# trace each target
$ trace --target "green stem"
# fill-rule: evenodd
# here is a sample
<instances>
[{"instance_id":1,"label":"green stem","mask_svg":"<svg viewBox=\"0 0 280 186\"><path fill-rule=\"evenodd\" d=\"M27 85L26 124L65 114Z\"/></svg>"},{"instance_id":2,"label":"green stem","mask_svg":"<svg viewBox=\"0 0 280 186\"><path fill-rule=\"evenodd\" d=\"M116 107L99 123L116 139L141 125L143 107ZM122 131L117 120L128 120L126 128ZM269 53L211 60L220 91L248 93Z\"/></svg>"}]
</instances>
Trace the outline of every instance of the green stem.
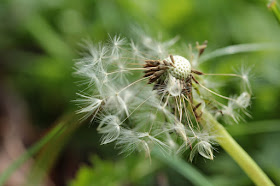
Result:
<instances>
[{"instance_id":1,"label":"green stem","mask_svg":"<svg viewBox=\"0 0 280 186\"><path fill-rule=\"evenodd\" d=\"M211 123L211 129L214 134L218 136L217 141L223 148L239 165L246 173L256 185L265 186L269 186L274 185L272 182L262 170L255 162L247 153L231 136L219 122L209 113L204 111L203 114L203 119L202 124L206 125L210 123Z\"/></svg>"},{"instance_id":2,"label":"green stem","mask_svg":"<svg viewBox=\"0 0 280 186\"><path fill-rule=\"evenodd\" d=\"M271 9L274 15L278 22L279 24L280 22L280 10L277 0L271 0L269 4L268 3L268 8Z\"/></svg>"}]
</instances>

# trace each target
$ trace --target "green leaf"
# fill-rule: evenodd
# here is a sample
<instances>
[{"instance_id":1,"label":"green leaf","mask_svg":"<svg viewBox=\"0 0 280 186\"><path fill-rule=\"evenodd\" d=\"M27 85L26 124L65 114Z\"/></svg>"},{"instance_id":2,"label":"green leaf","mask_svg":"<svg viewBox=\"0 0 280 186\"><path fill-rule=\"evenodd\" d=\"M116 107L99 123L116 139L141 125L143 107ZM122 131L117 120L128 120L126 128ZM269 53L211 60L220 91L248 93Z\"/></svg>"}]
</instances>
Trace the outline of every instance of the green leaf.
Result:
<instances>
[{"instance_id":1,"label":"green leaf","mask_svg":"<svg viewBox=\"0 0 280 186\"><path fill-rule=\"evenodd\" d=\"M68 184L71 186L78 186L101 185L111 186L126 185L137 185L142 181L145 176L151 175L159 166L155 160L151 165L148 160L141 156L135 154L128 157L120 159L117 161L105 160L101 159L95 155L91 157L91 166L83 165L79 170L76 176L77 177Z\"/></svg>"}]
</instances>

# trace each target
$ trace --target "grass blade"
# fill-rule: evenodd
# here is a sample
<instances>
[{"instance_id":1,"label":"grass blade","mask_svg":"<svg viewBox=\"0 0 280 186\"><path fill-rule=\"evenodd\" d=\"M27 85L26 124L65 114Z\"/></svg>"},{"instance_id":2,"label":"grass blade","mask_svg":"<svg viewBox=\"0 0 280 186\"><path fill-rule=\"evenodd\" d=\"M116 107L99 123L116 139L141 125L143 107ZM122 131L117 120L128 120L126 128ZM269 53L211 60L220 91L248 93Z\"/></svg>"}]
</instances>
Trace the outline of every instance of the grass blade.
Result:
<instances>
[{"instance_id":1,"label":"grass blade","mask_svg":"<svg viewBox=\"0 0 280 186\"><path fill-rule=\"evenodd\" d=\"M162 154L159 150L155 149L152 153L155 157L165 163L171 167L176 171L193 183L194 185L201 186L212 186L211 182L201 173L195 168L186 162L176 156L174 156Z\"/></svg>"},{"instance_id":2,"label":"grass blade","mask_svg":"<svg viewBox=\"0 0 280 186\"><path fill-rule=\"evenodd\" d=\"M205 54L200 57L199 62L202 63L211 60L211 59L223 56L236 54L241 53L252 52L263 51L267 51L280 50L280 44L272 43L257 43L253 44L244 44L234 45L223 48L222 48L215 50L212 52Z\"/></svg>"},{"instance_id":3,"label":"grass blade","mask_svg":"<svg viewBox=\"0 0 280 186\"><path fill-rule=\"evenodd\" d=\"M265 120L261 121L251 122L247 124L243 124L228 126L226 127L229 133L234 136L248 135L255 134L273 132L280 132L280 120Z\"/></svg>"},{"instance_id":4,"label":"grass blade","mask_svg":"<svg viewBox=\"0 0 280 186\"><path fill-rule=\"evenodd\" d=\"M4 185L7 180L17 169L29 159L42 149L42 147L48 143L51 139L60 134L61 131L64 125L65 124L63 120L60 122L49 132L39 141L30 148L24 153L7 168L0 176L0 186Z\"/></svg>"},{"instance_id":5,"label":"grass blade","mask_svg":"<svg viewBox=\"0 0 280 186\"><path fill-rule=\"evenodd\" d=\"M29 175L27 179L26 185L41 185L42 183L40 182L44 181L44 179L47 174L51 169L55 163L64 147L67 143L72 134L76 131L76 129L80 127L82 123L79 119L78 115L74 114L65 120L65 124L60 133L60 135L57 135L50 139L48 142L44 147L39 153L33 165Z\"/></svg>"}]
</instances>

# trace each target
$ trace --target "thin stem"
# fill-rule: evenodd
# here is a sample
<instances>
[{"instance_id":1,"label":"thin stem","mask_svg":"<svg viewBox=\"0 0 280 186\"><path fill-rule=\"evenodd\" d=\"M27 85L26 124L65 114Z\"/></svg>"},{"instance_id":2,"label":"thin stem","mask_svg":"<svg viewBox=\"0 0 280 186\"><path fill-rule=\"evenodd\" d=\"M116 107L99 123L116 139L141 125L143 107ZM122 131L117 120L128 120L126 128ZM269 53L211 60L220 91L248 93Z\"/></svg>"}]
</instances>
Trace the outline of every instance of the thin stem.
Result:
<instances>
[{"instance_id":1,"label":"thin stem","mask_svg":"<svg viewBox=\"0 0 280 186\"><path fill-rule=\"evenodd\" d=\"M120 70L107 73L105 74L108 75L109 75L117 73L129 71L140 70L145 70L145 68L128 68L126 69Z\"/></svg>"},{"instance_id":2,"label":"thin stem","mask_svg":"<svg viewBox=\"0 0 280 186\"><path fill-rule=\"evenodd\" d=\"M236 74L215 74L207 73L203 73L203 75L204 75L208 76L206 75L211 76L228 76L235 77L244 78L240 75Z\"/></svg>"},{"instance_id":3,"label":"thin stem","mask_svg":"<svg viewBox=\"0 0 280 186\"><path fill-rule=\"evenodd\" d=\"M195 116L194 112L192 108L192 104L189 99L184 96L186 95L183 95L183 98L187 101L190 106L191 104L191 108L190 109L193 115L194 116ZM194 117L195 119L196 124L199 130L200 130L200 127L196 117ZM185 111L186 115L188 115L187 110L187 108L185 102L184 103ZM192 126L193 128L193 123Z\"/></svg>"},{"instance_id":4,"label":"thin stem","mask_svg":"<svg viewBox=\"0 0 280 186\"><path fill-rule=\"evenodd\" d=\"M199 83L197 84L211 93L217 96L228 100L236 102L234 101L237 101L233 99L219 94L211 90L203 85Z\"/></svg>"},{"instance_id":5,"label":"thin stem","mask_svg":"<svg viewBox=\"0 0 280 186\"><path fill-rule=\"evenodd\" d=\"M120 124L120 125L126 121L131 115L145 103L152 97L152 95L150 96L139 105L125 118Z\"/></svg>"},{"instance_id":6,"label":"thin stem","mask_svg":"<svg viewBox=\"0 0 280 186\"><path fill-rule=\"evenodd\" d=\"M150 77L146 77L139 79L135 81L123 88L119 91L116 93L119 94L120 93L131 86L141 81L149 78Z\"/></svg>"},{"instance_id":7,"label":"thin stem","mask_svg":"<svg viewBox=\"0 0 280 186\"><path fill-rule=\"evenodd\" d=\"M255 162L247 153L232 137L225 129L211 114L205 111L204 112L202 118L202 124L205 125L211 123L211 131L214 135L218 136L216 139L217 141L223 148L239 165L251 179L256 185L263 186L270 186L274 185L273 183L262 170Z\"/></svg>"}]
</instances>

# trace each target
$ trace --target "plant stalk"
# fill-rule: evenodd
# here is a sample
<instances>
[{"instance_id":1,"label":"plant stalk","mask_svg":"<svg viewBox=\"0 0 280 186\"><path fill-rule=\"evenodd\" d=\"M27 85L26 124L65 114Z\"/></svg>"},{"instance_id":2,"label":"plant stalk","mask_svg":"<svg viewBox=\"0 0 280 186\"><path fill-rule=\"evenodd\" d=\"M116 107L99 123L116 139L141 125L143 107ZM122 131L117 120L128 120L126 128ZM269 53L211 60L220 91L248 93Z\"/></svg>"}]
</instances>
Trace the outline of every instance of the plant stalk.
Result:
<instances>
[{"instance_id":1,"label":"plant stalk","mask_svg":"<svg viewBox=\"0 0 280 186\"><path fill-rule=\"evenodd\" d=\"M273 13L275 17L279 24L280 24L280 10L277 0L271 0L269 4L268 3L268 7L271 11L272 10Z\"/></svg>"},{"instance_id":2,"label":"plant stalk","mask_svg":"<svg viewBox=\"0 0 280 186\"><path fill-rule=\"evenodd\" d=\"M274 185L273 183L268 177L262 170L248 154L232 137L220 123L209 113L204 111L203 113L202 124L205 125L211 123L211 132L217 136L216 140L220 145L238 164L245 172L251 179L256 185L263 186L270 186Z\"/></svg>"}]
</instances>

